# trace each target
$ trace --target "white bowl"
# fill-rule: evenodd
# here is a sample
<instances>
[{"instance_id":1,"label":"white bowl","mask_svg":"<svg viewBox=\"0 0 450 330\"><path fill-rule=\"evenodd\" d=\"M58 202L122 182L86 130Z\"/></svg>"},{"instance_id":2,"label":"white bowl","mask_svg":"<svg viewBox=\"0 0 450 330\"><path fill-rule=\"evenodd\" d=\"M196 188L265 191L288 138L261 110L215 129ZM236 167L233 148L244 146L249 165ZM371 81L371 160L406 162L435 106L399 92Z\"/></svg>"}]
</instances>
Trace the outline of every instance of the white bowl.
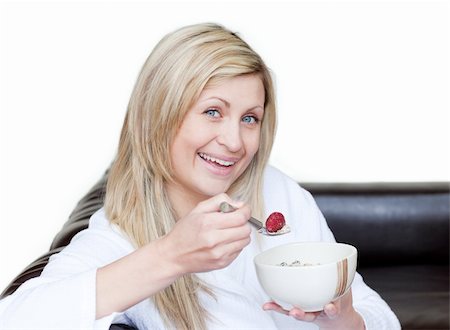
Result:
<instances>
[{"instance_id":1,"label":"white bowl","mask_svg":"<svg viewBox=\"0 0 450 330\"><path fill-rule=\"evenodd\" d=\"M349 288L354 278L357 262L357 249L353 246L341 243L313 242L300 242L282 245L269 249L257 255L254 259L258 280L265 291L273 300L286 308L286 304L300 308L306 312L319 311L327 304L342 296ZM300 266L291 265L295 261L300 261ZM282 263L288 263L283 267Z\"/></svg>"}]
</instances>

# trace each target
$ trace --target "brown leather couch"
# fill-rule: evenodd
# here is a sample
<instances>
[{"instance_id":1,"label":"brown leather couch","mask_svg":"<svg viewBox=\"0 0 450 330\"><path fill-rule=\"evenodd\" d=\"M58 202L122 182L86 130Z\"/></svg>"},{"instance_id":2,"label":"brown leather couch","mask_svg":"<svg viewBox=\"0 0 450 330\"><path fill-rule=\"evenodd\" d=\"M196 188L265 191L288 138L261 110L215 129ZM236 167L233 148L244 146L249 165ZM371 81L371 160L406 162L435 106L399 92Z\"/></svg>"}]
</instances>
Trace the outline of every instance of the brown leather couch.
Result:
<instances>
[{"instance_id":1,"label":"brown leather couch","mask_svg":"<svg viewBox=\"0 0 450 330\"><path fill-rule=\"evenodd\" d=\"M325 216L338 241L352 244L358 248L358 270L363 276L367 284L376 290L388 303L399 318L403 329L449 329L449 183L393 183L371 184L354 183L350 184L321 184L305 183L301 185L312 193ZM90 216L103 205L103 199L107 173L103 178L82 198L59 233L55 237L48 252L33 262L5 288L0 298L12 293L26 280L39 275L48 261L49 256L62 250L77 232L87 227ZM116 324L110 329L133 329L124 325Z\"/></svg>"}]
</instances>

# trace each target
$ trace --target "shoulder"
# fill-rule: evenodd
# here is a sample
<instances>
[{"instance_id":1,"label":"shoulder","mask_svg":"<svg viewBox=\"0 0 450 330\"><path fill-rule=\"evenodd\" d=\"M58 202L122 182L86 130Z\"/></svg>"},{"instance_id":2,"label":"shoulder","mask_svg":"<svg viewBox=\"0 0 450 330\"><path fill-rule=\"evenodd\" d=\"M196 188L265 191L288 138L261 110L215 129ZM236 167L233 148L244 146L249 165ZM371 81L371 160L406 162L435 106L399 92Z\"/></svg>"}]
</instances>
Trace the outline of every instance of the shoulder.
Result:
<instances>
[{"instance_id":1,"label":"shoulder","mask_svg":"<svg viewBox=\"0 0 450 330\"><path fill-rule=\"evenodd\" d=\"M84 236L86 242L90 242L94 240L96 244L103 242L105 246L109 246L109 250L113 250L120 254L133 251L134 247L128 239L125 233L121 230L119 226L110 222L106 215L105 210L101 208L91 216L88 229L79 233L81 240ZM75 236L74 240L78 238Z\"/></svg>"},{"instance_id":2,"label":"shoulder","mask_svg":"<svg viewBox=\"0 0 450 330\"><path fill-rule=\"evenodd\" d=\"M127 240L125 235L118 225L111 223L107 217L104 208L101 208L93 214L90 219L89 224L88 230L95 231L102 234L115 237L115 240L121 241L123 240Z\"/></svg>"},{"instance_id":3,"label":"shoulder","mask_svg":"<svg viewBox=\"0 0 450 330\"><path fill-rule=\"evenodd\" d=\"M311 203L315 204L314 200L310 192L305 189L295 180L274 166L268 165L265 170L264 179L264 187L263 191L265 196L270 196L277 199L283 198L284 199L294 199L297 203L299 202L306 203L310 204Z\"/></svg>"},{"instance_id":4,"label":"shoulder","mask_svg":"<svg viewBox=\"0 0 450 330\"><path fill-rule=\"evenodd\" d=\"M67 274L82 269L89 269L99 267L118 259L132 252L134 248L117 226L111 224L106 217L103 209L99 209L90 219L88 228L79 232L74 236L69 244L60 252L52 256L49 263L46 268L47 272Z\"/></svg>"}]
</instances>

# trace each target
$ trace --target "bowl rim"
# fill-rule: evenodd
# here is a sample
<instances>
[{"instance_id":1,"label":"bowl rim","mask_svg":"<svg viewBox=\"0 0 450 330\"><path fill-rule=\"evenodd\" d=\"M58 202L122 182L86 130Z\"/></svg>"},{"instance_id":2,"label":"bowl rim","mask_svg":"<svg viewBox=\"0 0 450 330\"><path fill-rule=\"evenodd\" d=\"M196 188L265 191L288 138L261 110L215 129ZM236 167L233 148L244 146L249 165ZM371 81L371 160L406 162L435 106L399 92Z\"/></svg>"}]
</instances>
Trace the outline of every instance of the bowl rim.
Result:
<instances>
[{"instance_id":1,"label":"bowl rim","mask_svg":"<svg viewBox=\"0 0 450 330\"><path fill-rule=\"evenodd\" d=\"M294 270L305 269L318 268L332 264L338 263L355 255L357 255L357 248L351 244L338 242L314 241L300 241L298 242L292 242L274 246L257 254L253 259L255 265L279 269L279 268L286 269L296 269ZM309 265L306 267L288 267L284 266L265 263L256 260L262 255L268 253L276 249L291 245L306 245L308 244L317 245L321 244L326 245L335 245L346 246L350 248L352 252L345 257L332 262L323 263L314 265Z\"/></svg>"}]
</instances>

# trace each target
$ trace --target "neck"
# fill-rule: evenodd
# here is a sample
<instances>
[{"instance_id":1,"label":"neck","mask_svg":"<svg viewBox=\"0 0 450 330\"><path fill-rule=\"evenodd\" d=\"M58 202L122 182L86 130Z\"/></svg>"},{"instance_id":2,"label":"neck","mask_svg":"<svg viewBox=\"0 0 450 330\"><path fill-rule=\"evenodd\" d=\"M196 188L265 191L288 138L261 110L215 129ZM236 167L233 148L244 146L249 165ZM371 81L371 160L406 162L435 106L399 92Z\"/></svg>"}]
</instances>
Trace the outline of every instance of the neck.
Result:
<instances>
[{"instance_id":1,"label":"neck","mask_svg":"<svg viewBox=\"0 0 450 330\"><path fill-rule=\"evenodd\" d=\"M167 191L170 202L177 218L178 219L183 217L189 213L198 203L208 198L202 195L193 193L192 191L188 192L180 185L175 183L167 183Z\"/></svg>"}]
</instances>

